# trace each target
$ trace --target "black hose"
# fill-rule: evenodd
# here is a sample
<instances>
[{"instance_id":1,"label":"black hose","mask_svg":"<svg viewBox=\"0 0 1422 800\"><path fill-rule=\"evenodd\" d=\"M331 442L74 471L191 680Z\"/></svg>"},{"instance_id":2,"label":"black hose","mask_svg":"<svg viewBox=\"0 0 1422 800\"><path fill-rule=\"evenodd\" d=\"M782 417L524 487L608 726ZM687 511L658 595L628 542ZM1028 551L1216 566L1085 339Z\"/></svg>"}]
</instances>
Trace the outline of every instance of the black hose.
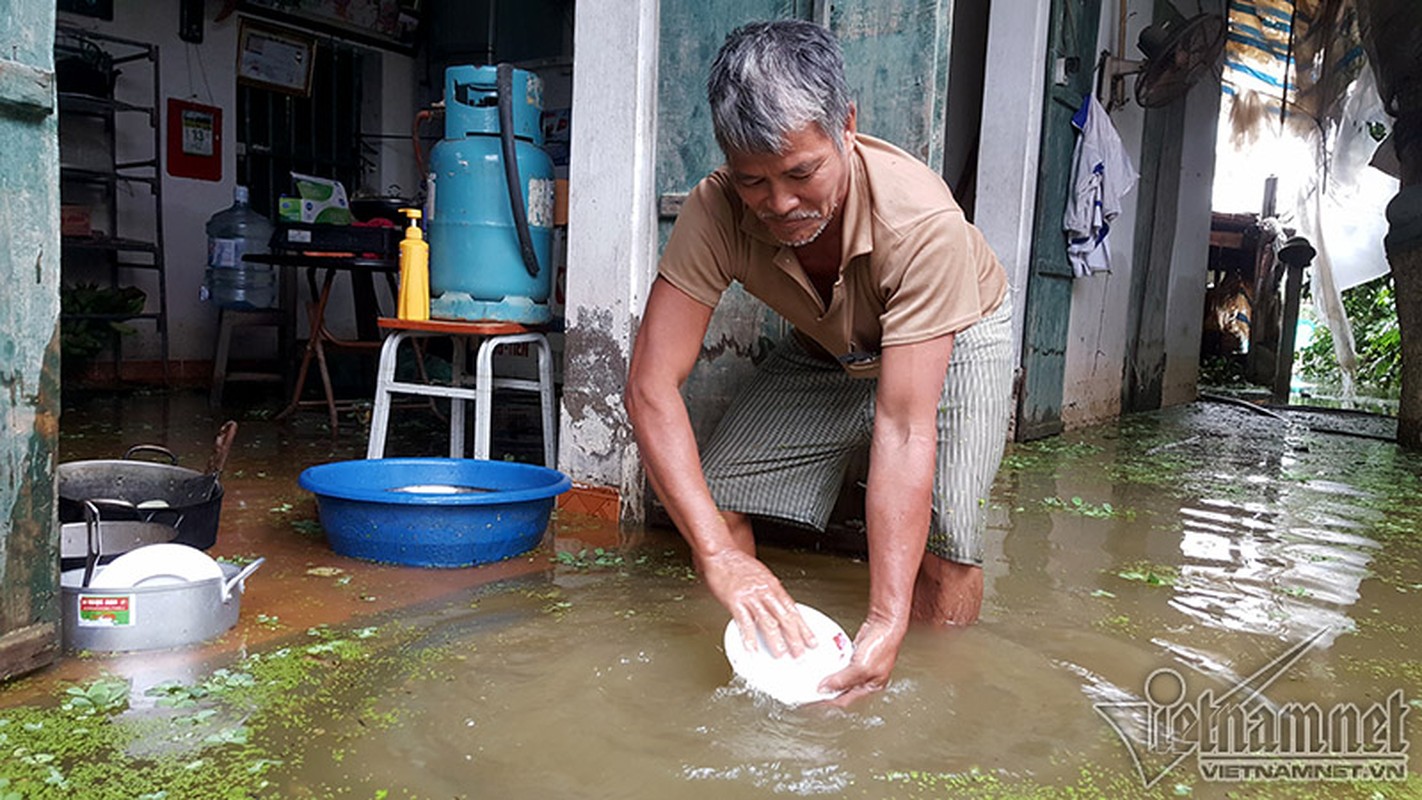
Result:
<instances>
[{"instance_id":1,"label":"black hose","mask_svg":"<svg viewBox=\"0 0 1422 800\"><path fill-rule=\"evenodd\" d=\"M1251 402L1237 398L1206 392L1198 392L1197 396L1200 400L1233 405L1250 410L1256 413L1284 421L1289 422L1287 417L1274 411Z\"/></svg>"},{"instance_id":2,"label":"black hose","mask_svg":"<svg viewBox=\"0 0 1422 800\"><path fill-rule=\"evenodd\" d=\"M496 86L503 163L510 203L523 261L530 276L536 278L539 273L539 263L533 245L529 228L517 161L512 102L513 66L506 63L497 65Z\"/></svg>"}]
</instances>

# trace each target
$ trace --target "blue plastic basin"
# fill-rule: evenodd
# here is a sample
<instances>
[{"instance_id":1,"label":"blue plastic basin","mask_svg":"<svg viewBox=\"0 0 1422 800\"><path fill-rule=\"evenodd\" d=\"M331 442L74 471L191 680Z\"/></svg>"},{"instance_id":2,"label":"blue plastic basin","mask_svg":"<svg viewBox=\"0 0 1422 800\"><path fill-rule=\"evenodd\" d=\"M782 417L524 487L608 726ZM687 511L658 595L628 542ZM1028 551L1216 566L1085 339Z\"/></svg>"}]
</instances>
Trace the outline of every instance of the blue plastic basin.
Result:
<instances>
[{"instance_id":1,"label":"blue plastic basin","mask_svg":"<svg viewBox=\"0 0 1422 800\"><path fill-rule=\"evenodd\" d=\"M338 554L374 561L426 567L462 567L502 560L527 552L539 544L547 526L555 497L571 487L570 478L556 470L522 463L450 458L394 458L337 462L307 468L300 476L299 485L317 496L320 519L331 546Z\"/></svg>"}]
</instances>

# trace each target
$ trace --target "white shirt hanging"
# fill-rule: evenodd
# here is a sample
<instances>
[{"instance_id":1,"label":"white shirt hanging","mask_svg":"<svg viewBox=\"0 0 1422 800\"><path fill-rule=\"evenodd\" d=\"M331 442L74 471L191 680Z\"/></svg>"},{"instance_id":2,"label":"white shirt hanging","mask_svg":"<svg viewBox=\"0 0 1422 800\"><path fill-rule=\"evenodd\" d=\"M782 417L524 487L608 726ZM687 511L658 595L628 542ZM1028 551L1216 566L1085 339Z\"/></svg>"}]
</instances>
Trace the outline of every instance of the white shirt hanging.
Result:
<instances>
[{"instance_id":1,"label":"white shirt hanging","mask_svg":"<svg viewBox=\"0 0 1422 800\"><path fill-rule=\"evenodd\" d=\"M1068 200L1063 220L1068 258L1077 277L1086 277L1098 272L1110 272L1108 237L1111 223L1121 211L1121 198L1134 187L1138 175L1109 116L1093 94L1088 94L1071 122L1079 132L1074 152Z\"/></svg>"}]
</instances>

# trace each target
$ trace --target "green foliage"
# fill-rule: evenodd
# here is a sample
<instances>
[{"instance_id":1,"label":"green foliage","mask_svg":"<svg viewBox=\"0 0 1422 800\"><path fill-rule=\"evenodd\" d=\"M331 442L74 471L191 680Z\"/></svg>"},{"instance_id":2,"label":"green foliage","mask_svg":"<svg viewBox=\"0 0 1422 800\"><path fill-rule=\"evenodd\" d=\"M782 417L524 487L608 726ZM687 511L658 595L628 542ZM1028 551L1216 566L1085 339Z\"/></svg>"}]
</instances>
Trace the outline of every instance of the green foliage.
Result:
<instances>
[{"instance_id":1,"label":"green foliage","mask_svg":"<svg viewBox=\"0 0 1422 800\"><path fill-rule=\"evenodd\" d=\"M585 548L575 553L567 551L561 551L549 560L557 564L583 570L595 567L600 568L618 567L624 564L624 557L617 553L608 551L600 547L590 551Z\"/></svg>"},{"instance_id":2,"label":"green foliage","mask_svg":"<svg viewBox=\"0 0 1422 800\"><path fill-rule=\"evenodd\" d=\"M1343 295L1343 304L1352 326L1358 357L1357 387L1362 394L1395 397L1400 387L1401 340L1391 275L1384 275L1374 280L1345 291ZM1341 385L1341 375L1334 352L1331 332L1325 326L1319 326L1312 341L1297 353L1299 372L1309 380L1329 387Z\"/></svg>"},{"instance_id":3,"label":"green foliage","mask_svg":"<svg viewBox=\"0 0 1422 800\"><path fill-rule=\"evenodd\" d=\"M310 519L297 519L289 521L291 526L300 536L311 538L320 538L324 536L324 528L318 520Z\"/></svg>"},{"instance_id":4,"label":"green foliage","mask_svg":"<svg viewBox=\"0 0 1422 800\"><path fill-rule=\"evenodd\" d=\"M112 677L103 677L82 686L72 686L66 689L63 709L85 715L104 714L122 709L127 703L129 695L129 683L123 679Z\"/></svg>"},{"instance_id":5,"label":"green foliage","mask_svg":"<svg viewBox=\"0 0 1422 800\"><path fill-rule=\"evenodd\" d=\"M1173 568L1161 565L1140 564L1117 572L1117 576L1125 580L1139 582L1151 586L1174 586L1178 579L1178 573Z\"/></svg>"},{"instance_id":6,"label":"green foliage","mask_svg":"<svg viewBox=\"0 0 1422 800\"><path fill-rule=\"evenodd\" d=\"M336 730L362 731L371 724L392 725L395 718L372 713L373 688L387 685L378 675L405 674L411 666L438 653L430 648L414 658L404 648L376 648L376 627L340 631L322 626L307 630L309 641L268 653L253 654L190 685L169 681L145 691L159 711L125 709L129 695L128 683L110 676L63 689L63 705L44 703L0 710L0 800L177 800L183 798L234 800L273 796L273 772L285 763L284 753L296 737L311 737L315 718Z\"/></svg>"},{"instance_id":7,"label":"green foliage","mask_svg":"<svg viewBox=\"0 0 1422 800\"><path fill-rule=\"evenodd\" d=\"M1049 509L1062 510L1081 516L1093 518L1115 518L1134 519L1136 513L1129 509L1118 509L1108 502L1104 502L1098 505L1088 502L1078 496L1074 496L1067 501L1054 496L1043 499L1042 504Z\"/></svg>"},{"instance_id":8,"label":"green foliage","mask_svg":"<svg viewBox=\"0 0 1422 800\"><path fill-rule=\"evenodd\" d=\"M1011 446L1002 461L1002 468L1009 471L1037 471L1059 467L1064 463L1083 458L1102 451L1100 446L1082 441L1074 440L1064 436L1056 436Z\"/></svg>"},{"instance_id":9,"label":"green foliage","mask_svg":"<svg viewBox=\"0 0 1422 800\"><path fill-rule=\"evenodd\" d=\"M60 287L61 308L63 315L107 315L130 316L142 313L146 300L146 293L135 287L102 287L94 283L79 283ZM130 335L136 330L118 320L65 318L61 326L61 354L66 358L84 359L95 355L111 342L113 334Z\"/></svg>"},{"instance_id":10,"label":"green foliage","mask_svg":"<svg viewBox=\"0 0 1422 800\"><path fill-rule=\"evenodd\" d=\"M1245 375L1245 357L1237 355L1210 355L1202 358L1200 364L1199 383L1205 387L1239 387L1249 383Z\"/></svg>"}]
</instances>

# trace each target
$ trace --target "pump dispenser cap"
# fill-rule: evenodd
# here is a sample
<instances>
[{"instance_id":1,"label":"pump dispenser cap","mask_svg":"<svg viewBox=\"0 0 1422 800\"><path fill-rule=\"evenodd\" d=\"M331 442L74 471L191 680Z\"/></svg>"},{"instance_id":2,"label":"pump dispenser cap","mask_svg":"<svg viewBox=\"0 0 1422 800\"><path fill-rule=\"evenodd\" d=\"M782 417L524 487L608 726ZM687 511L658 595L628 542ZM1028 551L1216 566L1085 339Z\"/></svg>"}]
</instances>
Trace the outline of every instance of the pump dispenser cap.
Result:
<instances>
[{"instance_id":1,"label":"pump dispenser cap","mask_svg":"<svg viewBox=\"0 0 1422 800\"><path fill-rule=\"evenodd\" d=\"M409 226L406 230L406 238L417 239L423 239L422 230L419 226L417 221L422 217L422 210L413 208L404 208L400 211L407 216L410 222Z\"/></svg>"}]
</instances>

